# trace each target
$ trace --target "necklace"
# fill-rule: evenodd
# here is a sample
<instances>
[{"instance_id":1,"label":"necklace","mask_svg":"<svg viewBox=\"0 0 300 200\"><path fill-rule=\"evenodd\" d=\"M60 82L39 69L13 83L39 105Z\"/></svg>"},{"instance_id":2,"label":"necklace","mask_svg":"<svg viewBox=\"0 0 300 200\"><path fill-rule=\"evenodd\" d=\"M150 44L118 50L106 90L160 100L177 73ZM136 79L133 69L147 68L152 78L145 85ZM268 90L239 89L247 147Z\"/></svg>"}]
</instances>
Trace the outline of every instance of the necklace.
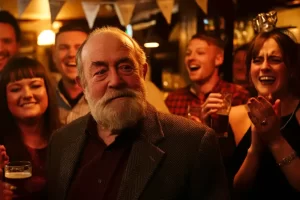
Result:
<instances>
[{"instance_id":1,"label":"necklace","mask_svg":"<svg viewBox=\"0 0 300 200\"><path fill-rule=\"evenodd\" d=\"M281 132L285 127L286 127L293 117L298 109L300 101L298 101L298 103L296 107L292 113L290 117L287 121L280 129Z\"/></svg>"}]
</instances>

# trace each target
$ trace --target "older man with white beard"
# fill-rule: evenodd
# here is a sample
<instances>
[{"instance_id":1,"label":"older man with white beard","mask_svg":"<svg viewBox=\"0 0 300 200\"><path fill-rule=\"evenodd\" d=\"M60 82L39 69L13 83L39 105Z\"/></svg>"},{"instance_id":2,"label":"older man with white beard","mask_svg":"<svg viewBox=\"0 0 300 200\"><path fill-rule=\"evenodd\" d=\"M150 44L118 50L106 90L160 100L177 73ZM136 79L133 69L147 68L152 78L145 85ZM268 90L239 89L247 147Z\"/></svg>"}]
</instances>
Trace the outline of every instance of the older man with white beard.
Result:
<instances>
[{"instance_id":1,"label":"older man with white beard","mask_svg":"<svg viewBox=\"0 0 300 200\"><path fill-rule=\"evenodd\" d=\"M77 55L77 64L79 76L77 80L82 87L90 108L91 113L72 122L56 132L53 136L49 145L48 164L48 200L73 200L116 199L120 200L169 199L228 199L228 192L227 183L216 138L212 130L200 124L179 116L159 112L145 100L145 92L144 79L148 67L145 54L136 42L121 30L111 27L106 27L93 31L79 49Z\"/></svg>"}]
</instances>

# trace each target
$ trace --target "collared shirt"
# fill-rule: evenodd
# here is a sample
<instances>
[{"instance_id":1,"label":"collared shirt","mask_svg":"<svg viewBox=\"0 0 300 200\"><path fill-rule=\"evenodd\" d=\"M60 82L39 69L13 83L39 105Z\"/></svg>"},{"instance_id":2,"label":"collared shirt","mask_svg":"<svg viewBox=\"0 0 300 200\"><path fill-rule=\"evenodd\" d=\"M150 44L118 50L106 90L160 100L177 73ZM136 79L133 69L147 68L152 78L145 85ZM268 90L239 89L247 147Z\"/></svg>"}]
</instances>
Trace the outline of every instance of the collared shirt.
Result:
<instances>
[{"instance_id":1,"label":"collared shirt","mask_svg":"<svg viewBox=\"0 0 300 200\"><path fill-rule=\"evenodd\" d=\"M170 92L165 102L171 113L174 114L183 116L187 117L187 111L188 105L201 105L205 102L207 97L208 97L209 93L200 95L199 97L197 96L195 91L191 86L187 86L187 87L177 90L173 92ZM240 105L243 104L247 103L247 102L250 97L249 92L241 86L234 84L226 82L220 79L210 93L212 93L227 92L232 93L232 106Z\"/></svg>"},{"instance_id":2,"label":"collared shirt","mask_svg":"<svg viewBox=\"0 0 300 200\"><path fill-rule=\"evenodd\" d=\"M58 86L56 89L56 95L59 108L59 110L60 120L62 124L67 124L78 118L87 114L90 110L86 100L83 95L81 96L76 104L72 106L68 101L67 99L63 94L60 88Z\"/></svg>"},{"instance_id":3,"label":"collared shirt","mask_svg":"<svg viewBox=\"0 0 300 200\"><path fill-rule=\"evenodd\" d=\"M130 129L126 129L118 136L116 138L114 142L108 146L99 137L97 131L97 125L91 116L86 130L87 140L74 177L73 177L67 200L92 200L96 199L101 200L115 200L117 197L124 171L126 167L132 144L138 130Z\"/></svg>"}]
</instances>

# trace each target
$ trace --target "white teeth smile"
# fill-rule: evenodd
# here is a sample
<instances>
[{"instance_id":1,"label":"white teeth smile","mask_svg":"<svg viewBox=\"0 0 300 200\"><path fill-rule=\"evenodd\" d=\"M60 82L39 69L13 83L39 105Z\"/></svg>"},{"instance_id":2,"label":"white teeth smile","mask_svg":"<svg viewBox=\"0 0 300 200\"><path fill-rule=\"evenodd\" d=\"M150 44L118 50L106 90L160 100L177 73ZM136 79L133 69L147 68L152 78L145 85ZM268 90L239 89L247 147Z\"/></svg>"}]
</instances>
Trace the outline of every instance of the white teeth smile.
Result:
<instances>
[{"instance_id":1,"label":"white teeth smile","mask_svg":"<svg viewBox=\"0 0 300 200\"><path fill-rule=\"evenodd\" d=\"M191 65L189 66L190 70L195 71L193 70L197 70L201 67L197 65Z\"/></svg>"},{"instance_id":2,"label":"white teeth smile","mask_svg":"<svg viewBox=\"0 0 300 200\"><path fill-rule=\"evenodd\" d=\"M35 103L33 102L29 103L22 104L22 107L29 107L33 105L35 105Z\"/></svg>"},{"instance_id":3,"label":"white teeth smile","mask_svg":"<svg viewBox=\"0 0 300 200\"><path fill-rule=\"evenodd\" d=\"M76 63L74 62L69 62L71 63L66 63L67 66L76 66Z\"/></svg>"},{"instance_id":4,"label":"white teeth smile","mask_svg":"<svg viewBox=\"0 0 300 200\"><path fill-rule=\"evenodd\" d=\"M262 81L275 81L276 78L275 77L267 76L266 76L259 77L259 80Z\"/></svg>"}]
</instances>

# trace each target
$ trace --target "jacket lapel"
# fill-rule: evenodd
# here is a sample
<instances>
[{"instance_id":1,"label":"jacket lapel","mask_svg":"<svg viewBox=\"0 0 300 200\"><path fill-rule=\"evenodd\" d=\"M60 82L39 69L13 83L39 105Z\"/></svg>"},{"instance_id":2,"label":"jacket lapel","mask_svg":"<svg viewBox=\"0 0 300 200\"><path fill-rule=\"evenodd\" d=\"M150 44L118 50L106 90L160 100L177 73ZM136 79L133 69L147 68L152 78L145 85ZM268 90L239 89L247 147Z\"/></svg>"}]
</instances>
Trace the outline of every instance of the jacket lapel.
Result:
<instances>
[{"instance_id":1,"label":"jacket lapel","mask_svg":"<svg viewBox=\"0 0 300 200\"><path fill-rule=\"evenodd\" d=\"M72 132L78 137L74 137L68 141L66 141L69 145L65 147L62 151L61 159L60 182L62 190L62 199L65 199L67 194L67 190L69 187L70 182L77 164L82 149L86 139L86 135L84 134L86 126L87 118L88 120L89 116L88 114L79 125L74 127L74 129Z\"/></svg>"},{"instance_id":2,"label":"jacket lapel","mask_svg":"<svg viewBox=\"0 0 300 200\"><path fill-rule=\"evenodd\" d=\"M146 117L142 122L141 134L139 138L135 141L132 147L131 153L128 159L128 163L123 176L118 196L118 200L137 200L142 193L146 185L151 178L155 171L155 170L164 157L164 152L154 144L162 140L164 136L158 119L157 113L152 106L148 105Z\"/></svg>"}]
</instances>

